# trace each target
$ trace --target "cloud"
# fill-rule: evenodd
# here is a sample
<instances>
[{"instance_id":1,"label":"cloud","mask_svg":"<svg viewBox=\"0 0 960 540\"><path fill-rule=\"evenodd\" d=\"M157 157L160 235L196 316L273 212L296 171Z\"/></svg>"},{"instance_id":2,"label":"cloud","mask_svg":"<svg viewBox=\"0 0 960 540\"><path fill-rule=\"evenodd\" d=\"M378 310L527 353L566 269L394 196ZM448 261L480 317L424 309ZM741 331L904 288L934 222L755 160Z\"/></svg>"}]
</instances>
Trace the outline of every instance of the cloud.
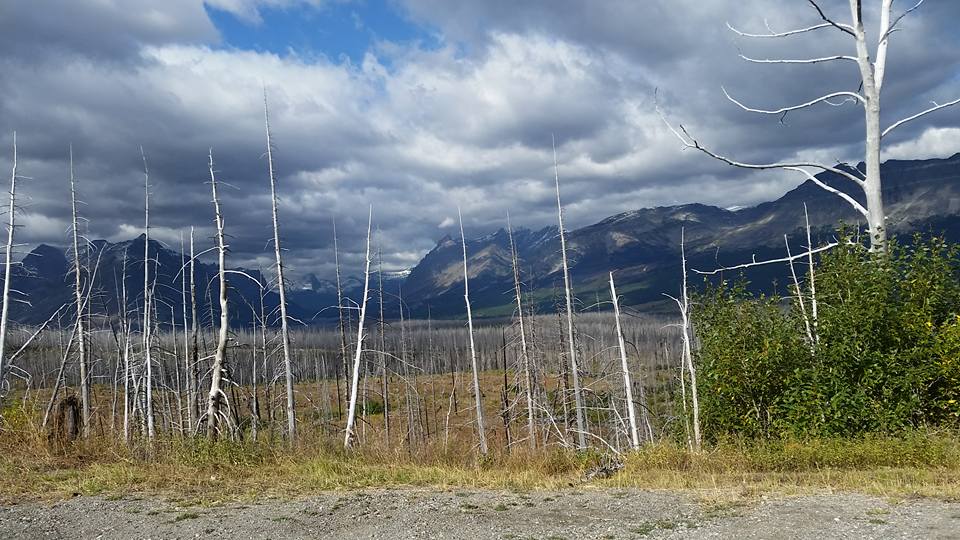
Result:
<instances>
[{"instance_id":1,"label":"cloud","mask_svg":"<svg viewBox=\"0 0 960 540\"><path fill-rule=\"evenodd\" d=\"M856 72L848 66L754 66L737 59L738 46L756 57L816 55L849 44L832 34L791 41L790 47L734 41L723 23L729 19L749 30L762 30L765 11L777 29L811 22L810 10L766 0L697 2L690 0L643 2L505 1L473 2L403 1L406 16L434 29L438 45L378 42L361 61L237 50L222 44L200 0L143 4L138 12L103 0L62 3L83 25L72 26L28 12L25 0L10 4L19 24L1 23L23 41L5 40L0 51L0 148L10 148L10 132L17 128L23 174L34 178L22 186L29 217L27 242L64 243L66 145L74 143L80 195L92 235L116 240L137 234L143 206L143 175L138 146L144 146L150 166L152 221L165 241L179 243L179 233L196 225L199 245L210 244L212 219L206 154L212 148L235 265L269 265L270 212L263 130L262 83L268 87L279 185L281 228L292 275L332 273L333 219L347 273L361 269L367 207L372 204L387 267L394 270L415 263L454 222L450 216L460 204L468 236L505 226L508 209L516 226L540 227L555 222L551 137L555 137L568 227L584 226L614 213L646 206L701 202L728 207L770 200L803 180L798 177L733 169L683 149L652 110L655 87L668 116L720 151L754 162L799 158L860 160L862 115L855 107L822 107L778 119L747 114L723 98L721 83L745 102L764 106L803 101L826 91L856 88ZM885 123L922 110L930 100L945 100L956 87L958 37L950 24L960 13L960 4L939 2L912 15L892 46L884 100ZM945 111L892 134L887 156L906 158L951 153L950 138L960 123L960 111ZM207 4L255 23L262 8L304 9L304 2L219 0ZM0 168L10 159L0 151Z\"/></svg>"},{"instance_id":2,"label":"cloud","mask_svg":"<svg viewBox=\"0 0 960 540\"><path fill-rule=\"evenodd\" d=\"M304 6L318 8L325 4L325 0L205 0L204 3L210 7L230 13L251 24L258 24L262 23L261 10L266 9L291 9Z\"/></svg>"},{"instance_id":3,"label":"cloud","mask_svg":"<svg viewBox=\"0 0 960 540\"><path fill-rule=\"evenodd\" d=\"M165 0L161 2L150 0L45 0L41 3L31 0L6 0L0 8L0 32L5 37L0 42L0 58L28 63L36 63L49 56L77 55L93 58L99 62L131 59L138 55L139 47L146 44L201 43L217 41L218 34L199 0Z\"/></svg>"},{"instance_id":4,"label":"cloud","mask_svg":"<svg viewBox=\"0 0 960 540\"><path fill-rule=\"evenodd\" d=\"M918 138L899 143L886 148L883 154L883 159L926 159L952 156L960 151L960 128L956 127L948 128L932 128L926 129Z\"/></svg>"}]
</instances>

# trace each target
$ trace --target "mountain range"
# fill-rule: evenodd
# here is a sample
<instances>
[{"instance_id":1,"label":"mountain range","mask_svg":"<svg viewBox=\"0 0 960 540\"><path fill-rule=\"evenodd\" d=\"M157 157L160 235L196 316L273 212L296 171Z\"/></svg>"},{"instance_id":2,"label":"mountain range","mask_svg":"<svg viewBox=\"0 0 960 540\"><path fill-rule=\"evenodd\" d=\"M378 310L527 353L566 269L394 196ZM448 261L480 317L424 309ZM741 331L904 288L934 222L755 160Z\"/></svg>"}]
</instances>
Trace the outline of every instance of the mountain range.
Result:
<instances>
[{"instance_id":1,"label":"mountain range","mask_svg":"<svg viewBox=\"0 0 960 540\"><path fill-rule=\"evenodd\" d=\"M623 303L651 310L663 308L664 293L679 293L682 234L689 268L710 269L764 258L785 256L784 235L788 236L795 252L806 246L805 209L816 238L813 243L832 237L841 221L856 228L858 215L844 200L807 181L776 200L748 208L726 209L700 204L646 208L614 215L588 226L566 232L571 278L582 305L589 306L608 296L607 272L614 270ZM943 234L954 240L960 239L960 156L943 159L886 162L882 167L888 231L894 235L916 232ZM398 315L400 294L412 317L459 318L463 316L462 252L460 240L445 236L408 272L383 273L385 312ZM14 273L12 287L28 296L31 304L11 304L13 320L36 325L72 299L70 264L64 249L42 244L27 255ZM467 241L471 299L476 316L508 316L513 309L510 241L506 229ZM101 240L90 245L86 254L96 295L92 311L116 314L125 274L129 310L142 301L144 236L126 242L112 243ZM526 295L539 310L551 310L563 291L558 227L536 230L520 228L513 231ZM305 323L329 321L336 317L336 283L310 274L290 289L290 314ZM181 317L181 254L150 241L150 259L155 261L157 316L163 321ZM231 274L232 325L251 325L261 311L260 285L269 280L258 271L242 270L246 275ZM215 315L217 292L216 268L211 264L197 263L198 309L205 321ZM786 277L785 265L755 269L749 277L762 288ZM842 176L824 172L817 178L862 200L860 189ZM360 300L363 280L350 276L342 278L343 295L354 301ZM274 322L279 295L268 289L263 296L263 311Z\"/></svg>"}]
</instances>

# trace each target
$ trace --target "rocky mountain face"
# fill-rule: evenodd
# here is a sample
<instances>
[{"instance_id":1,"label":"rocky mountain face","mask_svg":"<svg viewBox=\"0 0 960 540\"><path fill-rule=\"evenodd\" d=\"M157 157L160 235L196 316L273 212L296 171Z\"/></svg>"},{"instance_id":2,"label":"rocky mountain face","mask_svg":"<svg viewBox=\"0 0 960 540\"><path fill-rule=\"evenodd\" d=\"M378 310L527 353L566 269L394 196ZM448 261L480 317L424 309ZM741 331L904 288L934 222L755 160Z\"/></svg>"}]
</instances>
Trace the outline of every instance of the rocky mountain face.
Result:
<instances>
[{"instance_id":1,"label":"rocky mountain face","mask_svg":"<svg viewBox=\"0 0 960 540\"><path fill-rule=\"evenodd\" d=\"M707 269L785 255L784 234L788 235L793 249L800 252L805 244L805 204L816 242L830 238L841 221L856 228L858 216L846 202L808 181L774 201L734 211L698 204L640 209L612 216L587 227L567 232L572 281L585 306L607 298L607 273L613 269L625 303L655 309L662 307L663 293L678 294L680 279L680 239L683 234L689 268ZM921 161L889 161L883 165L884 193L890 233L897 235L919 232L941 234L960 241L960 156ZM409 272L383 273L384 311L390 319L398 317L400 296L414 317L464 317L461 241L446 236ZM39 324L72 299L72 262L63 249L42 244L27 255L15 270L12 287L24 294L16 296L31 303L11 303L11 317L21 323ZM93 282L93 314L117 314L125 276L128 312L135 314L142 303L144 236L115 244L100 240L91 244L81 258L89 268L83 274ZM510 240L506 230L467 241L471 300L476 316L506 316L513 311ZM558 228L548 227L538 230L513 230L527 299L541 310L551 309L563 293ZM253 269L229 275L232 325L249 327L263 312L275 323L279 296L269 288L262 297L259 283L269 285L269 279ZM148 254L156 266L154 287L158 320L182 322L181 254L151 240ZM336 320L336 283L309 274L289 292L291 315L309 324ZM216 266L197 262L198 313L204 322L218 316ZM766 289L774 279L784 284L789 269L780 265L752 270L747 277ZM362 297L363 279L345 275L340 281L347 304ZM817 178L852 195L859 191L844 178L824 173ZM379 287L377 275L371 276L371 289ZM374 304L379 296L371 291Z\"/></svg>"},{"instance_id":2,"label":"rocky mountain face","mask_svg":"<svg viewBox=\"0 0 960 540\"><path fill-rule=\"evenodd\" d=\"M607 273L614 269L619 291L630 305L648 304L649 309L664 298L662 293L677 294L680 284L680 240L683 233L689 268L708 269L750 261L754 255L758 260L785 256L784 235L788 235L794 252L801 251L805 245L805 206L817 241L831 237L841 222L856 228L859 216L848 203L808 181L776 200L736 211L699 204L649 208L619 214L567 234L572 280L583 303L593 305L595 297L607 298ZM946 234L955 239L960 238L960 153L950 158L919 161L888 161L883 165L884 191L889 231L896 236L916 231ZM429 306L433 315L460 316L463 311L462 286L462 255L460 242L445 236L411 272L404 285L414 315L423 315ZM512 311L509 239L505 230L467 242L472 307L480 315L507 315ZM514 231L524 281L531 298L542 309L550 309L563 290L559 239L556 227L538 231L520 230ZM754 269L746 277L768 288L773 279L785 284L787 267ZM858 188L842 177L828 173L817 176L821 181L862 198Z\"/></svg>"},{"instance_id":3,"label":"rocky mountain face","mask_svg":"<svg viewBox=\"0 0 960 540\"><path fill-rule=\"evenodd\" d=\"M125 295L127 311L132 320L139 321L142 317L144 281L144 235L117 244L98 239L81 250L83 283L92 285L90 312L95 316L116 316ZM73 254L54 246L40 245L24 257L20 266L15 267L11 288L23 292L15 297L29 302L11 302L11 315L14 321L29 324L40 324L61 308L74 300ZM172 320L182 326L183 300L181 282L183 262L182 255L151 239L148 251L150 263L150 286L153 290L156 320L167 323ZM260 283L267 284L269 279L256 270L236 269L240 272L228 275L231 325L249 327L261 312ZM216 266L198 261L195 265L198 318L205 323L219 317L219 285ZM276 311L279 299L275 292L267 291L263 296L263 313L270 314ZM75 307L63 309L69 322ZM306 315L302 309L293 307L297 317ZM186 283L189 293L189 277Z\"/></svg>"}]
</instances>

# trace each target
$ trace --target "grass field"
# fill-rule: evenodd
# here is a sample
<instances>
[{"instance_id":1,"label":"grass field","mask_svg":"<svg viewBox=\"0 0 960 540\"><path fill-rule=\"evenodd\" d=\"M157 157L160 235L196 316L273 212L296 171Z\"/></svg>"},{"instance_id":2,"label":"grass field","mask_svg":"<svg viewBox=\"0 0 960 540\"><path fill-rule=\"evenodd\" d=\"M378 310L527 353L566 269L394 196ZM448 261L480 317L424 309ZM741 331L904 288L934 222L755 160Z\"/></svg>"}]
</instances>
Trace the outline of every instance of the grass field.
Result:
<instances>
[{"instance_id":1,"label":"grass field","mask_svg":"<svg viewBox=\"0 0 960 540\"><path fill-rule=\"evenodd\" d=\"M359 445L349 452L342 449L342 419L338 418L335 385L328 381L298 387L300 434L293 446L281 437L283 411L277 406L272 430L264 426L254 441L248 428L238 440L209 441L165 433L151 444L142 439L123 445L118 427L110 427L110 388L95 387L99 421L91 439L53 445L39 427L46 396L41 392L7 404L0 433L0 498L5 500L42 499L98 494L113 497L142 492L200 501L251 499L267 496L298 497L322 490L417 487L547 490L587 486L595 487L693 490L707 497L749 497L770 493L792 494L831 491L853 491L892 497L921 496L960 500L960 434L948 431L921 431L856 439L714 442L696 454L671 437L614 458L623 467L613 476L586 482L583 475L611 457L596 450L578 453L558 446L556 437L532 451L522 439L525 423L521 407L512 419L513 447L506 451L506 435L497 397L504 373L486 372L482 376L491 453L483 458L476 452L471 393L465 376L456 378L459 407L452 411L450 375L426 376L417 379L423 418L413 423L405 410L405 387L395 381L391 389L393 432L388 446L383 430L382 403L372 402L364 427L358 429ZM240 388L237 400L244 401L249 389ZM408 438L410 425L418 425Z\"/></svg>"},{"instance_id":2,"label":"grass field","mask_svg":"<svg viewBox=\"0 0 960 540\"><path fill-rule=\"evenodd\" d=\"M152 446L99 442L82 443L54 452L40 438L5 432L1 438L0 472L6 480L0 486L0 496L10 501L26 498L57 498L95 494L115 496L144 492L204 501L257 498L267 496L297 497L318 491L415 486L520 490L559 489L584 485L583 474L602 458L597 452L578 453L557 449L532 452L497 453L480 459L469 448L425 446L412 453L403 448L388 451L371 445L348 453L336 447L334 440L302 442L292 447L283 442L269 443L206 442L199 440L158 440ZM670 442L653 445L623 457L624 468L612 477L585 483L597 487L626 487L696 491L711 497L749 497L768 493L793 494L829 491L852 491L891 497L925 496L951 500L960 500L960 442L954 433L912 433L900 438L799 441L744 444L722 443L696 454Z\"/></svg>"}]
</instances>

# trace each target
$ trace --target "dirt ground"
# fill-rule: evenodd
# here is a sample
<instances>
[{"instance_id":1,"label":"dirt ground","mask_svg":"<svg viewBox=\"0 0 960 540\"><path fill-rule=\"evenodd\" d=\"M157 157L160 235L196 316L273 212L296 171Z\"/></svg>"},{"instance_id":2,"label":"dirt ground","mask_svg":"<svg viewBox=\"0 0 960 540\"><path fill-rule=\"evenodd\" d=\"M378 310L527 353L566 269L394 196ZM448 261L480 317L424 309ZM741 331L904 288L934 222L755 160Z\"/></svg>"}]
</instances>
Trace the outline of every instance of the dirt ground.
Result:
<instances>
[{"instance_id":1,"label":"dirt ground","mask_svg":"<svg viewBox=\"0 0 960 540\"><path fill-rule=\"evenodd\" d=\"M626 539L646 538L871 539L905 538L928 539L960 538L960 504L924 499L893 501L856 494L827 494L799 497L743 499L686 493L603 489L519 493L464 490L404 489L323 493L310 498L294 500L268 499L243 503L234 502L195 504L190 501L134 495L116 498L80 497L58 502L28 502L0 507L0 538L228 538L236 540L250 538L292 539L296 538L381 539L435 538L568 539L593 538Z\"/></svg>"}]
</instances>

